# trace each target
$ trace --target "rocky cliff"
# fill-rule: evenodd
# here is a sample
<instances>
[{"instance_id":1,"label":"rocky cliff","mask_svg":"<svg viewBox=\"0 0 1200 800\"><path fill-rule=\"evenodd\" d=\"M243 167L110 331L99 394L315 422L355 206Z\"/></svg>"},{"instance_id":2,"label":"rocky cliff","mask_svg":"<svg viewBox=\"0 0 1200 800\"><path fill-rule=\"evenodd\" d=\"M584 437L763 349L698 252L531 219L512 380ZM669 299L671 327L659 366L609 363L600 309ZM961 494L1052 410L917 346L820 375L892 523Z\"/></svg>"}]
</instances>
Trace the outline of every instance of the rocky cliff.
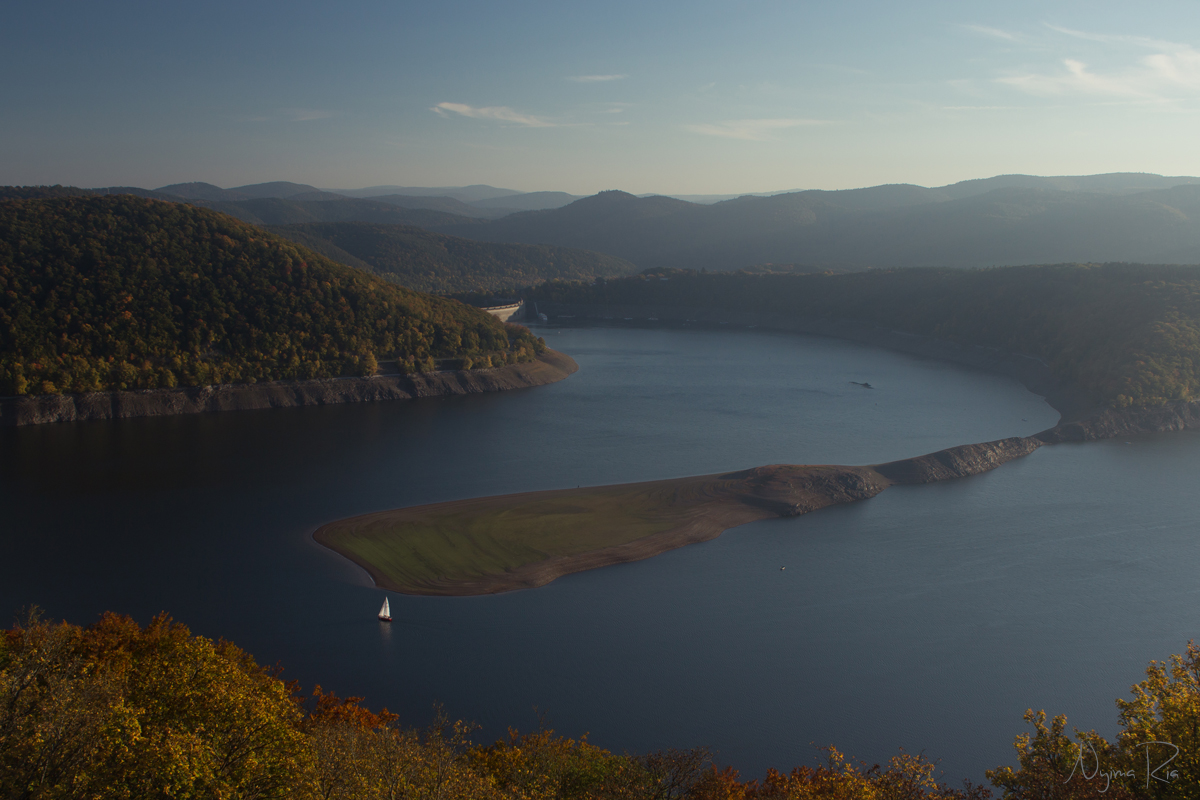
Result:
<instances>
[{"instance_id":1,"label":"rocky cliff","mask_svg":"<svg viewBox=\"0 0 1200 800\"><path fill-rule=\"evenodd\" d=\"M1009 461L1029 454L1042 445L1042 441L1033 437L1014 437L990 442L957 446L922 456L875 465L874 470L895 484L922 484L970 476L989 471Z\"/></svg>"},{"instance_id":2,"label":"rocky cliff","mask_svg":"<svg viewBox=\"0 0 1200 800\"><path fill-rule=\"evenodd\" d=\"M1200 403L1195 402L1178 401L1161 406L1120 409L1103 409L1083 419L1064 423L1037 434L1036 438L1046 444L1089 441L1142 433L1177 431L1200 426Z\"/></svg>"}]
</instances>

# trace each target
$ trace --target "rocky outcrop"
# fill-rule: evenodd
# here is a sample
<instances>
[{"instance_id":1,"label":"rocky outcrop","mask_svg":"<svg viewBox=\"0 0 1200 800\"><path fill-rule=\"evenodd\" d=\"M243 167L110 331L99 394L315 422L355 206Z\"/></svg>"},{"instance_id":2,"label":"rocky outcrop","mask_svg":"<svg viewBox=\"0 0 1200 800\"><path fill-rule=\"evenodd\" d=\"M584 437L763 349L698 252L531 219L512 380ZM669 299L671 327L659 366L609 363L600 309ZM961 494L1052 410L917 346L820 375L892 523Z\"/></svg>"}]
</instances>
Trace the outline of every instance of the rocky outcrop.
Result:
<instances>
[{"instance_id":1,"label":"rocky outcrop","mask_svg":"<svg viewBox=\"0 0 1200 800\"><path fill-rule=\"evenodd\" d=\"M1177 401L1160 406L1123 409L1106 409L1080 420L1060 424L1034 436L1046 444L1089 441L1119 437L1133 434L1176 431L1200 426L1200 403L1195 402Z\"/></svg>"},{"instance_id":2,"label":"rocky outcrop","mask_svg":"<svg viewBox=\"0 0 1200 800\"><path fill-rule=\"evenodd\" d=\"M875 465L874 470L895 484L923 484L975 475L991 470L1009 461L1029 454L1042 445L1042 441L1034 437L1014 437L990 442L958 446L917 457Z\"/></svg>"},{"instance_id":3,"label":"rocky outcrop","mask_svg":"<svg viewBox=\"0 0 1200 800\"><path fill-rule=\"evenodd\" d=\"M770 465L719 476L722 481L733 481L736 488L732 494L744 504L765 509L783 517L796 516L829 506L864 500L874 496L887 487L888 481L882 479L879 473L868 467Z\"/></svg>"},{"instance_id":4,"label":"rocky outcrop","mask_svg":"<svg viewBox=\"0 0 1200 800\"><path fill-rule=\"evenodd\" d=\"M429 373L411 375L282 382L72 395L48 395L0 399L0 425L12 426L60 422L138 417L395 400L501 391L545 385L565 378L579 368L568 355L548 350L535 361L491 369Z\"/></svg>"}]
</instances>

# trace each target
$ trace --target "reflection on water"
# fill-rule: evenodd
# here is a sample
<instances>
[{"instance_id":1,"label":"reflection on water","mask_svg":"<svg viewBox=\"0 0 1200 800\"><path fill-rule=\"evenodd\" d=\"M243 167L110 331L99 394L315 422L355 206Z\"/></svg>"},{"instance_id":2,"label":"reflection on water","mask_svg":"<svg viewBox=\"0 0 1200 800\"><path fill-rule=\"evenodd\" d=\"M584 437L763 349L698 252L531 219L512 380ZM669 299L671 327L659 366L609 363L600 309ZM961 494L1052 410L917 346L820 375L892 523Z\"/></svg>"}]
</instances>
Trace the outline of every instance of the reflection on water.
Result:
<instances>
[{"instance_id":1,"label":"reflection on water","mask_svg":"<svg viewBox=\"0 0 1200 800\"><path fill-rule=\"evenodd\" d=\"M1147 660L1180 651L1194 634L1200 518L1193 478L1200 467L1200 439L1189 433L1045 449L986 475L952 483L893 488L871 501L792 519L756 523L648 561L570 576L541 589L483 598L415 598L391 595L392 624L375 619L382 598L363 571L312 542L309 534L323 522L372 510L472 496L707 473L771 463L879 463L959 444L1029 434L1053 425L1058 415L1012 381L829 340L757 333L583 329L547 333L548 343L576 357L581 372L554 386L496 395L0 430L0 503L5 510L0 610L11 617L29 602L81 624L108 608L146 619L164 608L205 636L226 636L291 677L386 706L414 724L426 724L433 701L485 725L485 736L536 724L535 705L558 730L616 750L709 744L748 775L812 760L811 744L831 743L866 761L886 760L899 745L940 759L953 781L1006 761L1026 707L1069 713L1072 725L1114 731L1113 699L1139 678Z\"/></svg>"}]
</instances>

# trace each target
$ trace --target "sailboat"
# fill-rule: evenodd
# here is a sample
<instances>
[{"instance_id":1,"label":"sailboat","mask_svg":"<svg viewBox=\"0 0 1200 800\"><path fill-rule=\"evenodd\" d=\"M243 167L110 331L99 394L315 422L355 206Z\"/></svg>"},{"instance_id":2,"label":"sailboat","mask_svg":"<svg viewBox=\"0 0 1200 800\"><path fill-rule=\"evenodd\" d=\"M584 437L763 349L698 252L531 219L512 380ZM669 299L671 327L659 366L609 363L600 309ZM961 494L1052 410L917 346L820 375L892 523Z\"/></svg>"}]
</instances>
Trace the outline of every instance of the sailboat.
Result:
<instances>
[{"instance_id":1,"label":"sailboat","mask_svg":"<svg viewBox=\"0 0 1200 800\"><path fill-rule=\"evenodd\" d=\"M386 596L378 616L381 621L391 622L392 620L388 599L387 600Z\"/></svg>"}]
</instances>

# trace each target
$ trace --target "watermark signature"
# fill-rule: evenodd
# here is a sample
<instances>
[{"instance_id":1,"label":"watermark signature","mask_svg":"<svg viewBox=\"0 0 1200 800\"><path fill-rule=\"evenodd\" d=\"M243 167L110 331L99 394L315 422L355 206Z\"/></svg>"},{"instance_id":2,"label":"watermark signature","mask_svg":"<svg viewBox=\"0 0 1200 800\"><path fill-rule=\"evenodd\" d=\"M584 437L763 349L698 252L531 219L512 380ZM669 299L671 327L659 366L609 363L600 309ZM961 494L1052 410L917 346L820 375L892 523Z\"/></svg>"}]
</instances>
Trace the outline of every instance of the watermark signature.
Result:
<instances>
[{"instance_id":1,"label":"watermark signature","mask_svg":"<svg viewBox=\"0 0 1200 800\"><path fill-rule=\"evenodd\" d=\"M1146 788L1149 789L1152 780L1167 783L1175 781L1179 777L1178 770L1169 769L1170 764L1179 756L1180 748L1172 743L1159 741L1150 741L1135 746L1145 748L1145 760ZM1138 778L1137 771L1133 769L1123 770L1111 769L1106 771L1102 769L1100 759L1091 743L1082 742L1080 752L1070 774L1064 783L1069 782L1075 775L1077 771L1084 780L1105 779L1105 786L1098 792L1103 794L1109 789L1114 778ZM1093 769L1089 772L1088 752ZM1158 759L1170 755L1163 762ZM1150 752L1155 749L1153 760Z\"/></svg>"}]
</instances>

